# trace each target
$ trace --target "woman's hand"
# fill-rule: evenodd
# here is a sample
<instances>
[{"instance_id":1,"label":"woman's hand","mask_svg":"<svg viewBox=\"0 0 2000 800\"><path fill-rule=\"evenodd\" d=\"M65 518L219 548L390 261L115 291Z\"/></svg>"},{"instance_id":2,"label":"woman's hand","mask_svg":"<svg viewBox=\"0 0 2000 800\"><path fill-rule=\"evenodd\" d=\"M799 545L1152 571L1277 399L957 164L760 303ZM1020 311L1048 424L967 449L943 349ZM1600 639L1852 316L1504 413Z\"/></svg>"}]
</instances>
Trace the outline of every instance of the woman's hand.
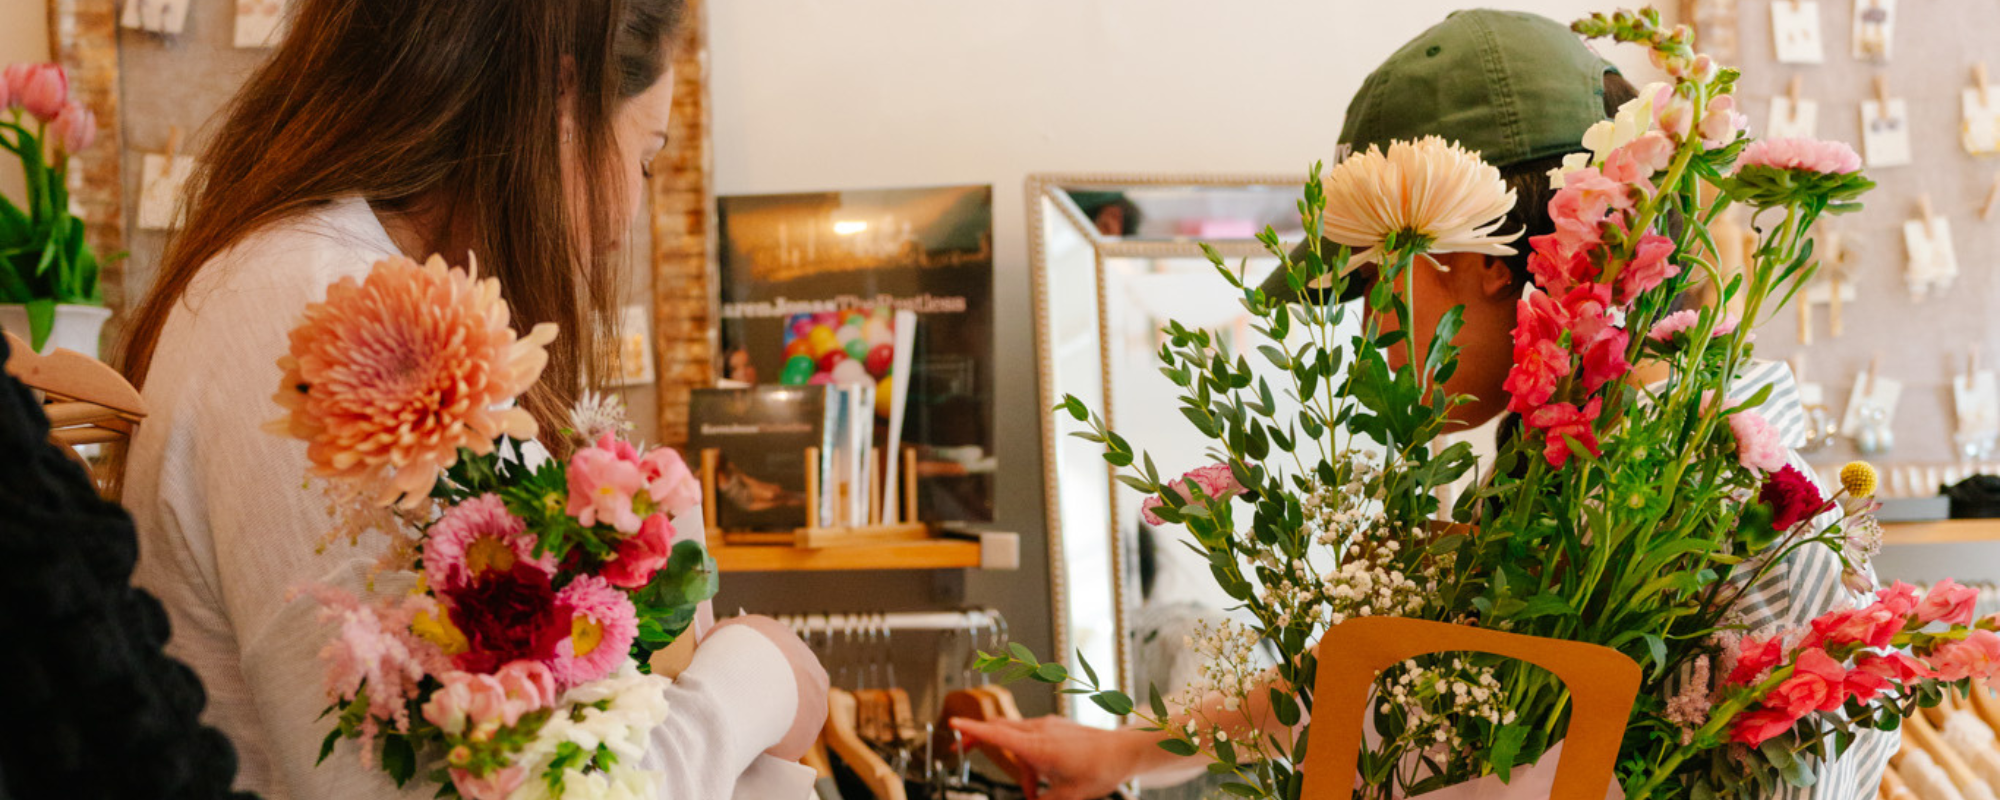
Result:
<instances>
[{"instance_id":1,"label":"woman's hand","mask_svg":"<svg viewBox=\"0 0 2000 800\"><path fill-rule=\"evenodd\" d=\"M1160 734L1131 730L1108 730L1084 726L1059 716L1047 716L1028 720L976 721L954 717L949 723L965 736L968 748L976 743L990 744L1012 752L1030 772L1021 779L1028 800L1093 800L1110 794L1160 760L1175 761L1175 757L1156 747ZM1050 787L1044 792L1037 784L1045 779Z\"/></svg>"},{"instance_id":2,"label":"woman's hand","mask_svg":"<svg viewBox=\"0 0 2000 800\"><path fill-rule=\"evenodd\" d=\"M744 615L725 620L707 631L707 635L734 626L748 627L772 641L784 655L793 672L798 693L797 713L792 726L779 743L764 752L785 761L798 761L808 751L826 722L829 680L825 670L809 647L786 626L768 617L752 615Z\"/></svg>"}]
</instances>

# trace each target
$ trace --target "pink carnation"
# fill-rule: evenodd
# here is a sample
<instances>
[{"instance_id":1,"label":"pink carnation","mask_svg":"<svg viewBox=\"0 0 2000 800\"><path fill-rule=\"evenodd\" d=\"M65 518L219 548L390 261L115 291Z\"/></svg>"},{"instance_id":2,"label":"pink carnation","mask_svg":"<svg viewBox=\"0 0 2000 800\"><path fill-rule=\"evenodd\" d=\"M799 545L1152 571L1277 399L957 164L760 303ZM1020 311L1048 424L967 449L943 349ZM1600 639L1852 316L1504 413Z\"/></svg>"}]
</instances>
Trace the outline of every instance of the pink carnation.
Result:
<instances>
[{"instance_id":1,"label":"pink carnation","mask_svg":"<svg viewBox=\"0 0 2000 800\"><path fill-rule=\"evenodd\" d=\"M1668 314L1653 326L1648 335L1648 339L1661 343L1668 343L1677 335L1691 330L1699 322L1700 314L1694 310L1684 310ZM1716 323L1710 335L1718 337L1733 333L1739 321L1733 315L1724 318Z\"/></svg>"},{"instance_id":2,"label":"pink carnation","mask_svg":"<svg viewBox=\"0 0 2000 800\"><path fill-rule=\"evenodd\" d=\"M626 657L637 634L636 612L627 596L604 580L594 576L584 576L576 579L556 595L557 604L568 608L572 616L571 636L558 646L553 668L554 677L561 685L572 686L597 680L611 673Z\"/></svg>"},{"instance_id":3,"label":"pink carnation","mask_svg":"<svg viewBox=\"0 0 2000 800\"><path fill-rule=\"evenodd\" d=\"M1969 632L1964 640L1947 642L1941 645L1926 658L1929 667L1935 670L1939 679L1950 683L1968 678L1990 679L2000 677L2000 636L1991 631L1975 629Z\"/></svg>"},{"instance_id":4,"label":"pink carnation","mask_svg":"<svg viewBox=\"0 0 2000 800\"><path fill-rule=\"evenodd\" d=\"M1863 162L1853 148L1844 143L1804 138L1778 138L1760 140L1752 143L1745 148L1738 163L1738 168L1763 167L1784 170L1797 170L1828 174L1847 174L1859 171Z\"/></svg>"},{"instance_id":5,"label":"pink carnation","mask_svg":"<svg viewBox=\"0 0 2000 800\"><path fill-rule=\"evenodd\" d=\"M1761 472L1775 471L1786 465L1786 450L1778 434L1768 423L1763 416L1753 411L1741 411L1728 416L1729 427L1736 441L1739 462L1746 468Z\"/></svg>"},{"instance_id":6,"label":"pink carnation","mask_svg":"<svg viewBox=\"0 0 2000 800\"><path fill-rule=\"evenodd\" d=\"M569 494L567 511L586 527L605 523L625 535L638 532L642 520L635 508L635 497L648 488L640 461L631 445L606 435L596 446L581 449L572 457L567 474Z\"/></svg>"},{"instance_id":7,"label":"pink carnation","mask_svg":"<svg viewBox=\"0 0 2000 800\"><path fill-rule=\"evenodd\" d=\"M517 561L529 563L552 575L556 566L553 554L534 555L535 537L525 532L526 522L511 514L497 495L487 493L463 502L446 511L428 532L424 546L423 568L430 585L441 591L457 591L489 572L508 573Z\"/></svg>"},{"instance_id":8,"label":"pink carnation","mask_svg":"<svg viewBox=\"0 0 2000 800\"><path fill-rule=\"evenodd\" d=\"M655 514L644 519L638 533L620 542L614 556L606 562L600 574L611 585L628 590L641 588L649 584L656 572L669 562L676 535L675 526L665 514Z\"/></svg>"},{"instance_id":9,"label":"pink carnation","mask_svg":"<svg viewBox=\"0 0 2000 800\"><path fill-rule=\"evenodd\" d=\"M1167 486L1181 498L1184 504L1196 502L1195 493L1188 488L1191 483L1200 487L1201 492L1211 500L1226 501L1242 493L1244 489L1235 479L1230 467L1224 463L1215 463L1189 471L1181 479L1170 482ZM1141 506L1142 516L1151 525L1161 525L1165 522L1155 511L1165 504L1157 495L1143 501Z\"/></svg>"},{"instance_id":10,"label":"pink carnation","mask_svg":"<svg viewBox=\"0 0 2000 800\"><path fill-rule=\"evenodd\" d=\"M1921 624L1929 624L1933 622L1942 622L1948 625L1969 625L1973 623L1978 597L1978 590L1958 584L1950 578L1946 578L1934 587L1916 608L1917 621Z\"/></svg>"}]
</instances>

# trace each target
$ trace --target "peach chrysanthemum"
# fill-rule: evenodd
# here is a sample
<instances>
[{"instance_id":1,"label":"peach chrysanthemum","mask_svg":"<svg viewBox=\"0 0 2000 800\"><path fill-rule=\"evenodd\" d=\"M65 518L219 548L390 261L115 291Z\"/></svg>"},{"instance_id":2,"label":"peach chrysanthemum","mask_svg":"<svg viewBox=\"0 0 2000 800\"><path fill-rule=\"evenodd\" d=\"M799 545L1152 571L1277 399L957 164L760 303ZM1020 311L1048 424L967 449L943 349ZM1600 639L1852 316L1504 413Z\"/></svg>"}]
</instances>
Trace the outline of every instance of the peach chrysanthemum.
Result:
<instances>
[{"instance_id":1,"label":"peach chrysanthemum","mask_svg":"<svg viewBox=\"0 0 2000 800\"><path fill-rule=\"evenodd\" d=\"M1324 183L1326 207L1322 233L1328 240L1357 249L1351 263L1358 265L1379 259L1390 234L1421 236L1428 241L1423 253L1467 252L1503 256L1516 252L1506 244L1521 234L1494 234L1516 202L1516 194L1507 188L1498 171L1472 152L1432 135L1413 142L1393 141L1385 152L1373 146L1342 161L1330 171Z\"/></svg>"},{"instance_id":2,"label":"peach chrysanthemum","mask_svg":"<svg viewBox=\"0 0 2000 800\"><path fill-rule=\"evenodd\" d=\"M491 452L499 436L532 440L538 429L530 414L510 404L537 380L548 358L544 347L557 336L554 324L539 324L525 337L516 337L496 279L477 279L476 268L454 269L435 256L422 265L401 257L377 262L363 281L346 278L328 288L326 301L307 306L303 320L290 334L290 349L278 362L285 376L274 399L290 413L267 424L267 430L307 441L312 475L356 481L372 490L379 504L421 502L462 447L480 455Z\"/></svg>"}]
</instances>

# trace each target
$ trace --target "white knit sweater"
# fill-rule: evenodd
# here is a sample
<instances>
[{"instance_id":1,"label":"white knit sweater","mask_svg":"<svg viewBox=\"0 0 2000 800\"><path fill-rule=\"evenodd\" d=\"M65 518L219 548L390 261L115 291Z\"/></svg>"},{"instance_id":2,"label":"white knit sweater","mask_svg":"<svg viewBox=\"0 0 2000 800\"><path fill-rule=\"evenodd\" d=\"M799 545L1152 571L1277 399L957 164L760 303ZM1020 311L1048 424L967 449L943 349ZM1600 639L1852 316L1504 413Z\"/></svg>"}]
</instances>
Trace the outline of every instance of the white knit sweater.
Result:
<instances>
[{"instance_id":1,"label":"white knit sweater","mask_svg":"<svg viewBox=\"0 0 2000 800\"><path fill-rule=\"evenodd\" d=\"M229 736L240 757L238 787L273 799L431 797L432 790L413 785L399 792L379 769L362 768L351 742L343 742L323 764L314 763L329 723L318 718L326 703L318 654L333 630L316 619L316 603L292 590L319 581L364 594L377 549L336 544L316 553L316 544L330 527L323 497L305 484L304 444L259 430L281 411L271 398L282 375L275 364L306 304L323 299L326 287L344 276L359 276L396 249L365 201L349 198L254 234L205 266L165 325L143 393L150 415L133 440L124 498L136 521L142 553L134 581L164 602L174 629L167 651L196 669L209 695L204 720ZM752 630L731 627L705 640L689 670L669 689L670 717L654 732L648 765L663 772L661 797L682 800L732 797L804 798L811 792L812 770L761 755L787 732L796 712L797 692L791 670L776 646ZM405 582L378 575L377 590Z\"/></svg>"}]
</instances>

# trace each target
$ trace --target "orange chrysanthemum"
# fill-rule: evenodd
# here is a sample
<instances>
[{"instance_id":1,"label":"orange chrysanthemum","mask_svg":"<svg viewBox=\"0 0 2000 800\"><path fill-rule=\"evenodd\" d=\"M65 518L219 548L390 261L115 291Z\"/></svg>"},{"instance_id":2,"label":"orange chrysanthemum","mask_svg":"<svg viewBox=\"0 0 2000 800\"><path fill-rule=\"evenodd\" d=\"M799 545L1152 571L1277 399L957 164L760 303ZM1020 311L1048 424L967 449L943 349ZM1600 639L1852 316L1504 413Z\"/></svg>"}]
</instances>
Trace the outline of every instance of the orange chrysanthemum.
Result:
<instances>
[{"instance_id":1,"label":"orange chrysanthemum","mask_svg":"<svg viewBox=\"0 0 2000 800\"><path fill-rule=\"evenodd\" d=\"M554 324L539 324L524 338L515 336L497 279L476 279L476 263L469 269L453 268L435 255L423 265L402 257L379 261L361 283L347 277L329 288L325 302L308 305L302 322L290 332L290 352L277 361L285 376L274 399L290 413L265 425L268 431L305 440L312 475L354 481L368 487L379 504L418 504L431 490L441 472L455 463L459 447L480 454L490 453L501 435L524 440L536 437L535 419L511 403L538 379L548 359L544 348L558 334Z\"/></svg>"}]
</instances>

